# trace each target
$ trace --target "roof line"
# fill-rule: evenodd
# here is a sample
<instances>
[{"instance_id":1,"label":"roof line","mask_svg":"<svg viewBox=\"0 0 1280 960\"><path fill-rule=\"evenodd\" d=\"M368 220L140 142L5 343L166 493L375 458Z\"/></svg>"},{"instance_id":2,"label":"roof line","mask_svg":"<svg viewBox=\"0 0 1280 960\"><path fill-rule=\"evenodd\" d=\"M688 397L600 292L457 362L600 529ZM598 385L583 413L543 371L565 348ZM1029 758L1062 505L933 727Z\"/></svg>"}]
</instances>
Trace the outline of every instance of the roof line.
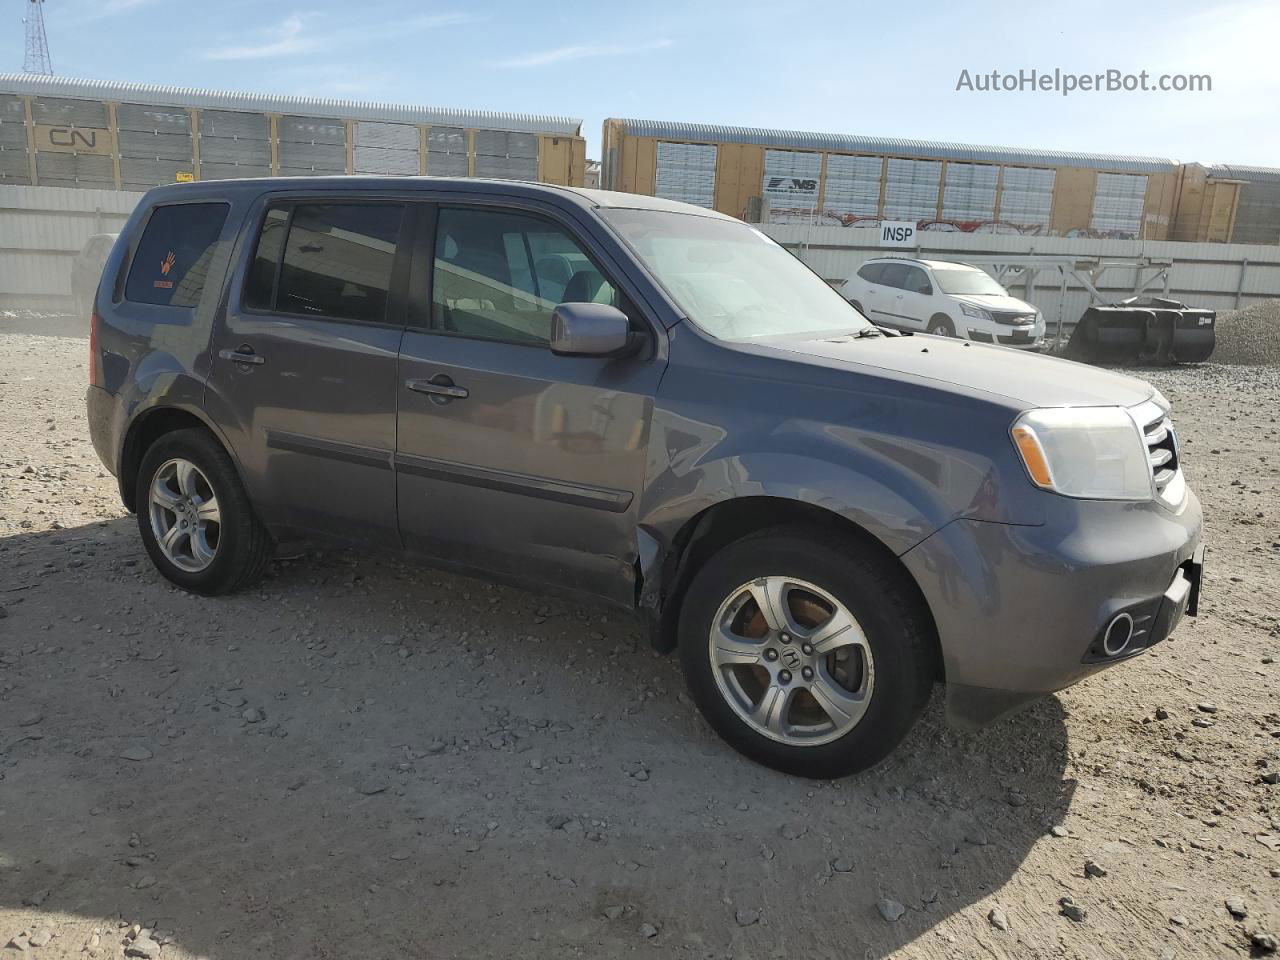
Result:
<instances>
[{"instance_id":1,"label":"roof line","mask_svg":"<svg viewBox=\"0 0 1280 960\"><path fill-rule=\"evenodd\" d=\"M632 135L694 141L744 143L788 149L830 150L853 153L1023 165L1050 165L1154 173L1167 172L1177 168L1175 161L1166 158L1038 150L1022 148L814 132L617 118L612 118L604 123L620 123L626 132Z\"/></svg>"},{"instance_id":2,"label":"roof line","mask_svg":"<svg viewBox=\"0 0 1280 960\"><path fill-rule=\"evenodd\" d=\"M0 93L42 96L99 99L163 106L266 112L318 117L334 117L489 128L510 131L580 136L582 119L548 115L447 109L405 104L232 91L153 84L139 84L4 72L0 77Z\"/></svg>"},{"instance_id":3,"label":"roof line","mask_svg":"<svg viewBox=\"0 0 1280 960\"><path fill-rule=\"evenodd\" d=\"M1236 179L1250 181L1280 181L1280 168L1235 164L1219 164L1208 167L1208 177L1222 179Z\"/></svg>"}]
</instances>

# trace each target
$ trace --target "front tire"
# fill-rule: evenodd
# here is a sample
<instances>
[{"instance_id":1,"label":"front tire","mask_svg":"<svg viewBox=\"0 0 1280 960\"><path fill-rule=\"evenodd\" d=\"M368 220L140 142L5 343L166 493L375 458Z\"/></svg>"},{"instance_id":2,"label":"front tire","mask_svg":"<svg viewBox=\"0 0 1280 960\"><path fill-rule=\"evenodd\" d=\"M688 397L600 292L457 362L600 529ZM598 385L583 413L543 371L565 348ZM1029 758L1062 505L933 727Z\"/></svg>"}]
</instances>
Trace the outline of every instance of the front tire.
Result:
<instances>
[{"instance_id":1,"label":"front tire","mask_svg":"<svg viewBox=\"0 0 1280 960\"><path fill-rule=\"evenodd\" d=\"M270 536L254 512L230 457L218 442L203 429L185 429L163 435L144 453L138 474L135 499L139 529L146 551L159 572L173 583L192 592L207 595L229 594L253 584L261 577L273 552Z\"/></svg>"},{"instance_id":2,"label":"front tire","mask_svg":"<svg viewBox=\"0 0 1280 960\"><path fill-rule=\"evenodd\" d=\"M950 319L944 315L935 315L930 321L927 329L927 333L935 335L953 338L957 336L954 325Z\"/></svg>"},{"instance_id":3,"label":"front tire","mask_svg":"<svg viewBox=\"0 0 1280 960\"><path fill-rule=\"evenodd\" d=\"M697 572L685 596L679 619L679 649L690 693L711 726L735 749L757 762L787 773L823 780L855 773L880 763L906 735L927 702L933 682L935 658L931 626L918 593L870 547L815 529L789 526L751 535L720 550Z\"/></svg>"}]
</instances>

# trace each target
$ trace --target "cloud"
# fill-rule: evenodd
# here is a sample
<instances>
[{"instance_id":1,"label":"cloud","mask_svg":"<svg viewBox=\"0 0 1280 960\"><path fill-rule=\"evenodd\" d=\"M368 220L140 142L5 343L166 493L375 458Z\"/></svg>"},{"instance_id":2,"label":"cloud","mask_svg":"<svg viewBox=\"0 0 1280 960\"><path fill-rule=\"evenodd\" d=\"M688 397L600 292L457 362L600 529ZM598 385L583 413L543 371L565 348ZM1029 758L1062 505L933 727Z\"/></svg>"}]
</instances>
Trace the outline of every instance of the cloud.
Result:
<instances>
[{"instance_id":1,"label":"cloud","mask_svg":"<svg viewBox=\"0 0 1280 960\"><path fill-rule=\"evenodd\" d=\"M83 25L130 13L138 9L153 5L159 0L108 0L108 2L97 5L94 9L74 17L72 21L73 25Z\"/></svg>"},{"instance_id":2,"label":"cloud","mask_svg":"<svg viewBox=\"0 0 1280 960\"><path fill-rule=\"evenodd\" d=\"M216 48L203 54L206 60L223 61L279 58L336 47L392 38L421 31L479 21L483 18L464 12L450 12L422 15L376 27L340 25L325 33L316 33L310 24L322 15L312 12L294 12L277 24L264 31L262 42ZM112 2L140 4L155 0L112 0Z\"/></svg>"},{"instance_id":3,"label":"cloud","mask_svg":"<svg viewBox=\"0 0 1280 960\"><path fill-rule=\"evenodd\" d=\"M219 61L274 58L314 51L325 44L325 38L306 35L304 31L309 14L295 12L264 32L268 38L261 43L217 48L207 51L203 57L207 60Z\"/></svg>"},{"instance_id":4,"label":"cloud","mask_svg":"<svg viewBox=\"0 0 1280 960\"><path fill-rule=\"evenodd\" d=\"M671 39L659 39L654 41L625 45L575 45L534 52L508 59L491 62L489 66L506 69L519 69L546 66L569 61L610 56L627 56L647 51L666 48L672 46Z\"/></svg>"},{"instance_id":5,"label":"cloud","mask_svg":"<svg viewBox=\"0 0 1280 960\"><path fill-rule=\"evenodd\" d=\"M271 72L271 89L284 93L305 96L327 96L344 98L371 97L399 85L399 77L389 70L372 70L358 65L309 63L284 66Z\"/></svg>"},{"instance_id":6,"label":"cloud","mask_svg":"<svg viewBox=\"0 0 1280 960\"><path fill-rule=\"evenodd\" d=\"M451 13L428 14L410 18L406 21L390 25L386 32L394 34L408 31L432 29L442 27L479 22L487 18L468 13L462 12L449 12Z\"/></svg>"}]
</instances>

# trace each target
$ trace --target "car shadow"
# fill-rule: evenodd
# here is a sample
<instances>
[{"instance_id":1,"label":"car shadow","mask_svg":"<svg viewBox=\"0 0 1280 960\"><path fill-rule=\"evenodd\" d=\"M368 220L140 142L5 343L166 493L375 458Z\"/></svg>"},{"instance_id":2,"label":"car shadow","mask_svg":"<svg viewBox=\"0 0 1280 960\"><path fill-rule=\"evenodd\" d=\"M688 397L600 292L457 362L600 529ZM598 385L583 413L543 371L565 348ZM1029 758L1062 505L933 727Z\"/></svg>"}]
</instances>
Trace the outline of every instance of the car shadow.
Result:
<instances>
[{"instance_id":1,"label":"car shadow","mask_svg":"<svg viewBox=\"0 0 1280 960\"><path fill-rule=\"evenodd\" d=\"M884 958L920 938L948 937L948 920L1000 889L1071 803L1063 709L1052 697L981 733L961 735L943 725L938 695L905 745L867 775L835 782L806 781L774 773L741 759L714 736L685 695L676 661L652 653L633 624L619 614L373 557L325 550L278 562L261 588L225 599L198 598L171 589L149 566L130 517L0 541L0 912L58 934L41 956L77 955L97 930L104 956L118 956L129 923L158 928L166 956L239 958L620 956L644 947L690 956ZM886 921L876 905L882 899L902 906L900 918Z\"/></svg>"}]
</instances>

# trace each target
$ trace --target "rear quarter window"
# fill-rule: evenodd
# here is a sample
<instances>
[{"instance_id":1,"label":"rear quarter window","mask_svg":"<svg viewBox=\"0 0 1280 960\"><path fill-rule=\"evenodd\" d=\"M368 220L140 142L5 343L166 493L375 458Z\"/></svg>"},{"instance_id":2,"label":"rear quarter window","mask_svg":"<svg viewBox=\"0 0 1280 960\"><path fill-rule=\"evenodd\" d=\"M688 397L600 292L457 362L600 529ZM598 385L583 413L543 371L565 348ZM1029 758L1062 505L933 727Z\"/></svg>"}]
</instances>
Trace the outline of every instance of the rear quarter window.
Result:
<instances>
[{"instance_id":1,"label":"rear quarter window","mask_svg":"<svg viewBox=\"0 0 1280 960\"><path fill-rule=\"evenodd\" d=\"M230 208L226 203L184 203L156 207L148 220L133 258L125 287L125 299L132 302L174 307L195 307L203 293L210 262Z\"/></svg>"},{"instance_id":2,"label":"rear quarter window","mask_svg":"<svg viewBox=\"0 0 1280 960\"><path fill-rule=\"evenodd\" d=\"M876 263L874 264L866 264L857 271L857 275L864 280L870 283L881 283L880 277L885 265Z\"/></svg>"}]
</instances>

